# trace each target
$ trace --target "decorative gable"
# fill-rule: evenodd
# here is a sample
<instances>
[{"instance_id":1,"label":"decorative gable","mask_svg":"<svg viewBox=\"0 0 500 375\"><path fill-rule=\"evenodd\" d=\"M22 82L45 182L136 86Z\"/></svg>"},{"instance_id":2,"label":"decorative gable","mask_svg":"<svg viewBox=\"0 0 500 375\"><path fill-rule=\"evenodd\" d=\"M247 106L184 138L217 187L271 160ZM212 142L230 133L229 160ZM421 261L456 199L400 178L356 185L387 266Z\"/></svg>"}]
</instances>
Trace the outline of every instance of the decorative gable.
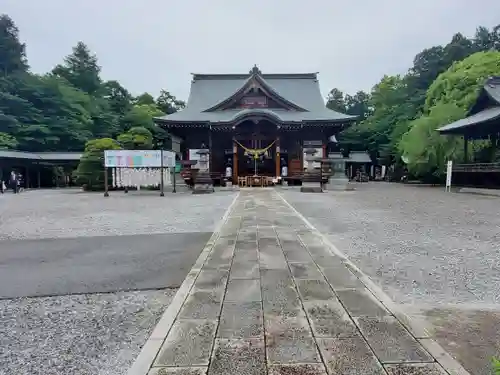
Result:
<instances>
[{"instance_id":1,"label":"decorative gable","mask_svg":"<svg viewBox=\"0 0 500 375\"><path fill-rule=\"evenodd\" d=\"M214 106L205 110L207 112L234 109L261 108L282 109L292 111L298 111L303 112L308 111L282 97L271 88L259 74L259 71L255 72L252 69L252 75L240 89L230 97L226 99Z\"/></svg>"},{"instance_id":2,"label":"decorative gable","mask_svg":"<svg viewBox=\"0 0 500 375\"><path fill-rule=\"evenodd\" d=\"M263 108L292 110L290 107L278 102L260 89L255 89L248 92L237 98L225 108L220 109L240 109Z\"/></svg>"}]
</instances>

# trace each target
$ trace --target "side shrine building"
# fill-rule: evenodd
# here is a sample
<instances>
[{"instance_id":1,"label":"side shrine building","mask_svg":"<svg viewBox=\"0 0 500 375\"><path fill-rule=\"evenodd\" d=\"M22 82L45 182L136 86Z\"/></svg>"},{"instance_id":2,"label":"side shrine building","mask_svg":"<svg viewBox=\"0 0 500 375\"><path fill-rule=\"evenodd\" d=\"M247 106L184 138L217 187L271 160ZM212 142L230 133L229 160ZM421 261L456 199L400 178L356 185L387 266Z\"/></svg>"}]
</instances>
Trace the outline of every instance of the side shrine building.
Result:
<instances>
[{"instance_id":1,"label":"side shrine building","mask_svg":"<svg viewBox=\"0 0 500 375\"><path fill-rule=\"evenodd\" d=\"M153 120L182 142L180 156L182 160L196 160L196 152L203 148L209 149L209 170L212 178L216 184L231 173L232 181L237 181L239 177L258 175L299 181L305 167L304 151L307 147L317 149L315 156L327 158L331 142L336 140L335 135L355 120L356 116L350 116L326 108L320 89L317 73L295 74L263 74L256 66L247 74L193 74L190 93L185 110Z\"/></svg>"}]
</instances>

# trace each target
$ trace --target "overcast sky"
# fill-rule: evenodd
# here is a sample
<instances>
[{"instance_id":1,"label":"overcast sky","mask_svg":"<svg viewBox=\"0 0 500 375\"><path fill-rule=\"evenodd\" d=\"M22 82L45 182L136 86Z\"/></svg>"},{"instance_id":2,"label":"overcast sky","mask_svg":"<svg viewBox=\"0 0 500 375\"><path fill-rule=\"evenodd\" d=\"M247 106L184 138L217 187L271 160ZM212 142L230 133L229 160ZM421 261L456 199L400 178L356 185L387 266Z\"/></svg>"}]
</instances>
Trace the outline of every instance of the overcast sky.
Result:
<instances>
[{"instance_id":1,"label":"overcast sky","mask_svg":"<svg viewBox=\"0 0 500 375\"><path fill-rule=\"evenodd\" d=\"M264 73L299 72L319 72L322 89L325 95L334 86L352 94L359 89L368 90L385 74L403 73L410 67L414 55L424 48L445 43L458 31L470 37L478 25L490 27L500 23L500 0L415 0L354 0L348 1L326 0L133 0L0 0L0 13L6 13L12 17L20 29L21 39L26 42L29 62L34 72L46 72L62 60L79 40L84 41L98 57L104 79L116 79L134 94L147 91L156 95L162 87L167 89L179 98L187 99L191 77L189 73L247 73L255 63Z\"/></svg>"}]
</instances>

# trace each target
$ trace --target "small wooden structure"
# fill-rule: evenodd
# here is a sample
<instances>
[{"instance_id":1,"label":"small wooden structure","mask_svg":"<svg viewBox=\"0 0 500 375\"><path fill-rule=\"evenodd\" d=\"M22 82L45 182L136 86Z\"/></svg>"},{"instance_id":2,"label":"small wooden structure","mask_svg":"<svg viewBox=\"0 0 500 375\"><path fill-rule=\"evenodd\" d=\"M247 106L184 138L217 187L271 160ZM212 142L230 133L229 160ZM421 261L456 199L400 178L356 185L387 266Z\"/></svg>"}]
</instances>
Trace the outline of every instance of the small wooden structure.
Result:
<instances>
[{"instance_id":1,"label":"small wooden structure","mask_svg":"<svg viewBox=\"0 0 500 375\"><path fill-rule=\"evenodd\" d=\"M39 153L10 150L0 150L0 180L7 180L11 171L15 171L22 174L25 188L57 187L62 186L73 186L72 173L76 168L82 155L82 152L37 152ZM54 172L54 167L60 167L63 174L58 176Z\"/></svg>"},{"instance_id":2,"label":"small wooden structure","mask_svg":"<svg viewBox=\"0 0 500 375\"><path fill-rule=\"evenodd\" d=\"M493 162L495 157L500 152L500 77L490 77L484 85L475 103L469 112L467 117L442 127L437 130L443 135L453 135L462 136L464 140L464 159L463 163L454 164L453 169L453 178L454 184L463 185L486 186L496 187L500 186L500 162ZM469 158L469 140L489 139L492 145L490 159L493 161L489 163L470 163Z\"/></svg>"}]
</instances>

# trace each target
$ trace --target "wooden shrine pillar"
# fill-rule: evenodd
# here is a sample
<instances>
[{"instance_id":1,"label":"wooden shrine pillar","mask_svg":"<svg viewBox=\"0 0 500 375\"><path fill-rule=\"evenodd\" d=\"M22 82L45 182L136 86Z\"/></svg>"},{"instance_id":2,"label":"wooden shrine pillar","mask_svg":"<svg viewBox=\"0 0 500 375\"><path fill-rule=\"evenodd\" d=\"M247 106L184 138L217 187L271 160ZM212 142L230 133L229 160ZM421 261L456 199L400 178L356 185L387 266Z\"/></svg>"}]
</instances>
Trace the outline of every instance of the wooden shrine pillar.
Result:
<instances>
[{"instance_id":1,"label":"wooden shrine pillar","mask_svg":"<svg viewBox=\"0 0 500 375\"><path fill-rule=\"evenodd\" d=\"M301 174L304 170L304 146L303 141L302 139L298 141L299 152L300 168L300 169Z\"/></svg>"},{"instance_id":2,"label":"wooden shrine pillar","mask_svg":"<svg viewBox=\"0 0 500 375\"><path fill-rule=\"evenodd\" d=\"M233 138L233 180L233 184L238 184L238 150L236 141L234 137Z\"/></svg>"},{"instance_id":3,"label":"wooden shrine pillar","mask_svg":"<svg viewBox=\"0 0 500 375\"><path fill-rule=\"evenodd\" d=\"M209 156L209 173L212 173L213 171L213 159L212 150L213 152L212 143L212 131L210 127L208 137Z\"/></svg>"},{"instance_id":4,"label":"wooden shrine pillar","mask_svg":"<svg viewBox=\"0 0 500 375\"><path fill-rule=\"evenodd\" d=\"M464 158L464 163L468 163L468 135L464 135L464 144L463 148Z\"/></svg>"},{"instance_id":5,"label":"wooden shrine pillar","mask_svg":"<svg viewBox=\"0 0 500 375\"><path fill-rule=\"evenodd\" d=\"M325 134L325 132L323 128L321 132L322 134L322 158L328 158L328 148L329 136L328 138Z\"/></svg>"},{"instance_id":6,"label":"wooden shrine pillar","mask_svg":"<svg viewBox=\"0 0 500 375\"><path fill-rule=\"evenodd\" d=\"M278 136L276 139L276 144L275 163L275 175L276 177L280 177L281 176L280 161L280 152L281 154L280 145L280 139Z\"/></svg>"}]
</instances>

